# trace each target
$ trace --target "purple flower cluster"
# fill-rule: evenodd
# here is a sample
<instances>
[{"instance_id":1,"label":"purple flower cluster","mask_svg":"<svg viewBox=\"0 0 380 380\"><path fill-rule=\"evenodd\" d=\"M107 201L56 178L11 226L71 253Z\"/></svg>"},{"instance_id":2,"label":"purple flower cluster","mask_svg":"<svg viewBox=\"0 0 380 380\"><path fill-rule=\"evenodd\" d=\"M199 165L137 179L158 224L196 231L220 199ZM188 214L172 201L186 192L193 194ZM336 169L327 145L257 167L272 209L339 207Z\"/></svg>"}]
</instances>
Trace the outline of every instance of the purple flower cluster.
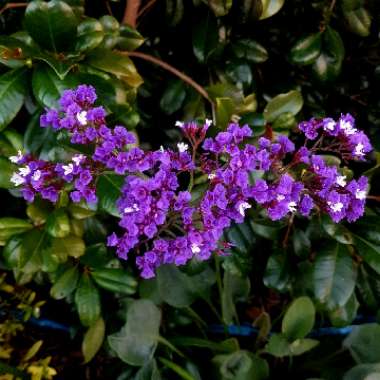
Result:
<instances>
[{"instance_id":1,"label":"purple flower cluster","mask_svg":"<svg viewBox=\"0 0 380 380\"><path fill-rule=\"evenodd\" d=\"M337 122L329 118L300 123L299 128L306 136L306 144L299 149L285 136L279 135L275 139L259 138L257 146L244 142L253 135L250 127L233 124L213 138L205 138L211 122L207 119L204 124L177 122L187 141L178 143L176 150L161 148L155 151L144 151L137 147L135 136L120 125L112 129L106 125L104 108L95 106L96 95L93 87L82 85L76 89L65 91L60 101L60 110L48 110L41 118L41 126L67 130L74 144L92 144L93 155L75 154L69 163L49 163L21 153L9 159L22 166L12 177L12 182L21 188L26 201L33 201L37 194L53 202L57 202L60 191L68 190L73 201L97 202L95 180L106 170L126 177L117 205L120 215L121 234L112 233L108 238L108 245L116 248L119 257L126 259L132 249L137 255L136 263L144 278L154 277L157 266L168 263L183 265L191 259L206 260L214 253L223 254L229 244L221 240L224 231L232 222L240 223L244 220L246 212L256 204L266 211L270 219L277 220L297 213L307 217L314 209L328 213L336 223L344 219L351 222L363 215L368 187L367 177L349 180L334 166L327 165L319 152L338 154L345 160L361 160L372 148L366 135L355 127L352 115L343 115ZM193 199L191 190L195 173L207 176L207 187L200 199ZM186 190L178 179L180 174L190 179Z\"/></svg>"}]
</instances>

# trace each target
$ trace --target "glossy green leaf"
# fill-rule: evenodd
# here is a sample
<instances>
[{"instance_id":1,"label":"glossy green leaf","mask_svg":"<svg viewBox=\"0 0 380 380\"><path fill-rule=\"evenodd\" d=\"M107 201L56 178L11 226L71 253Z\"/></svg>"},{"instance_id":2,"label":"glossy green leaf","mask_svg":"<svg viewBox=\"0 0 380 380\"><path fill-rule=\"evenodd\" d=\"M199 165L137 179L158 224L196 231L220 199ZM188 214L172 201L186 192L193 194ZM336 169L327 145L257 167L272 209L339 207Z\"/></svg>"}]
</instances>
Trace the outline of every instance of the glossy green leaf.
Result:
<instances>
[{"instance_id":1,"label":"glossy green leaf","mask_svg":"<svg viewBox=\"0 0 380 380\"><path fill-rule=\"evenodd\" d=\"M65 271L58 279L54 284L50 290L50 296L57 300L65 298L71 294L76 288L78 283L79 277L79 272L77 266L73 266Z\"/></svg>"},{"instance_id":2,"label":"glossy green leaf","mask_svg":"<svg viewBox=\"0 0 380 380\"><path fill-rule=\"evenodd\" d=\"M62 92L66 89L74 87L77 83L74 78L70 76L66 76L64 80L61 80L52 69L49 68L44 65L40 65L33 71L32 84L33 93L40 105L47 108L57 108L58 104L58 100L61 96ZM40 129L45 130L39 126L38 126ZM42 133L45 131L41 131L41 135Z\"/></svg>"},{"instance_id":3,"label":"glossy green leaf","mask_svg":"<svg viewBox=\"0 0 380 380\"><path fill-rule=\"evenodd\" d=\"M135 293L137 288L137 282L135 278L124 269L120 268L101 268L91 271L91 275L95 282L101 287L105 289L115 293L117 292L125 294L131 295Z\"/></svg>"},{"instance_id":4,"label":"glossy green leaf","mask_svg":"<svg viewBox=\"0 0 380 380\"><path fill-rule=\"evenodd\" d=\"M69 235L62 238L57 238L53 239L52 244L52 253L62 262L66 261L68 257L72 257L77 258L81 257L85 251L85 246L84 241L80 237L73 235Z\"/></svg>"},{"instance_id":5,"label":"glossy green leaf","mask_svg":"<svg viewBox=\"0 0 380 380\"><path fill-rule=\"evenodd\" d=\"M69 50L71 48L76 36L78 22L76 17L70 6L66 3L62 1L54 0L47 2L35 0L30 2L25 12L25 25L28 32L39 45L54 52L61 52Z\"/></svg>"},{"instance_id":6,"label":"glossy green leaf","mask_svg":"<svg viewBox=\"0 0 380 380\"><path fill-rule=\"evenodd\" d=\"M362 237L352 233L354 237L355 247L359 254L369 266L373 269L380 275L380 245L374 244Z\"/></svg>"},{"instance_id":7,"label":"glossy green leaf","mask_svg":"<svg viewBox=\"0 0 380 380\"><path fill-rule=\"evenodd\" d=\"M277 253L274 252L269 258L265 270L263 278L263 282L267 287L275 289L280 292L283 292L289 289L290 283L290 268L287 257L285 252L281 251Z\"/></svg>"},{"instance_id":8,"label":"glossy green leaf","mask_svg":"<svg viewBox=\"0 0 380 380\"><path fill-rule=\"evenodd\" d=\"M359 306L359 303L354 292L346 303L342 306L334 308L329 311L329 318L333 326L338 327L343 327L348 325L352 323L356 317Z\"/></svg>"},{"instance_id":9,"label":"glossy green leaf","mask_svg":"<svg viewBox=\"0 0 380 380\"><path fill-rule=\"evenodd\" d=\"M285 112L278 116L274 121L272 126L275 131L287 129L291 129L296 126L297 122L295 117L293 113L291 112Z\"/></svg>"},{"instance_id":10,"label":"glossy green leaf","mask_svg":"<svg viewBox=\"0 0 380 380\"><path fill-rule=\"evenodd\" d=\"M115 75L127 83L131 87L135 88L141 85L143 81L141 77L138 73L131 59L126 55L118 52L105 49L95 49L88 55L87 59L87 63L91 66L104 71Z\"/></svg>"},{"instance_id":11,"label":"glossy green leaf","mask_svg":"<svg viewBox=\"0 0 380 380\"><path fill-rule=\"evenodd\" d=\"M64 60L60 59L53 55L45 53L40 53L34 57L35 59L43 62L50 66L61 80L65 79L66 75L72 70L75 65L75 63L73 60L69 59Z\"/></svg>"},{"instance_id":12,"label":"glossy green leaf","mask_svg":"<svg viewBox=\"0 0 380 380\"><path fill-rule=\"evenodd\" d=\"M265 62L268 58L268 52L265 47L260 44L254 40L250 39L241 39L231 44L231 47L234 54L239 58L244 58L249 61L253 63L260 63Z\"/></svg>"},{"instance_id":13,"label":"glossy green leaf","mask_svg":"<svg viewBox=\"0 0 380 380\"><path fill-rule=\"evenodd\" d=\"M288 338L292 340L299 339L304 337L310 332L314 325L315 317L315 308L313 303L308 297L304 296L295 299L291 304L286 312L282 321L282 331L284 335Z\"/></svg>"},{"instance_id":14,"label":"glossy green leaf","mask_svg":"<svg viewBox=\"0 0 380 380\"><path fill-rule=\"evenodd\" d=\"M104 340L105 334L105 325L104 321L101 316L94 324L89 327L84 336L82 344L82 351L84 358L84 363L90 362L94 357L101 347Z\"/></svg>"},{"instance_id":15,"label":"glossy green leaf","mask_svg":"<svg viewBox=\"0 0 380 380\"><path fill-rule=\"evenodd\" d=\"M100 46L103 48L107 49L111 49L117 44L119 37L120 32L119 31L120 25L116 18L112 16L108 15L103 15L99 20L103 28L104 32L104 36Z\"/></svg>"},{"instance_id":16,"label":"glossy green leaf","mask_svg":"<svg viewBox=\"0 0 380 380\"><path fill-rule=\"evenodd\" d=\"M357 273L357 267L351 256L350 252L346 246L338 243L324 249L318 251L314 264L314 271L313 275L314 287L314 293L317 300L331 308L345 305L351 296L355 288Z\"/></svg>"},{"instance_id":17,"label":"glossy green leaf","mask_svg":"<svg viewBox=\"0 0 380 380\"><path fill-rule=\"evenodd\" d=\"M79 281L77 289L75 293L75 300L76 308L78 312L80 320L83 325L88 327L92 325L99 319L101 312L100 296L98 290L91 279L88 273L83 273Z\"/></svg>"},{"instance_id":18,"label":"glossy green leaf","mask_svg":"<svg viewBox=\"0 0 380 380\"><path fill-rule=\"evenodd\" d=\"M0 131L6 127L15 117L19 111L23 104L26 91L26 78L27 70L24 68L19 68L21 69L12 70L5 73L0 76Z\"/></svg>"},{"instance_id":19,"label":"glossy green leaf","mask_svg":"<svg viewBox=\"0 0 380 380\"><path fill-rule=\"evenodd\" d=\"M277 95L269 101L267 105L264 110L264 116L267 122L274 122L281 114L286 113L290 113L295 116L303 107L303 99L301 94L298 90L294 90L287 93Z\"/></svg>"},{"instance_id":20,"label":"glossy green leaf","mask_svg":"<svg viewBox=\"0 0 380 380\"><path fill-rule=\"evenodd\" d=\"M28 221L27 220L10 217L2 217L4 218L0 218L0 245L4 245L7 240L12 236L26 231L32 228L32 224Z\"/></svg>"},{"instance_id":21,"label":"glossy green leaf","mask_svg":"<svg viewBox=\"0 0 380 380\"><path fill-rule=\"evenodd\" d=\"M120 196L120 190L124 182L124 177L114 174L105 174L100 176L97 183L97 195L99 203L99 208L104 211L114 216L120 216L119 212L116 205L116 201Z\"/></svg>"},{"instance_id":22,"label":"glossy green leaf","mask_svg":"<svg viewBox=\"0 0 380 380\"><path fill-rule=\"evenodd\" d=\"M357 365L352 368L347 372L344 375L343 380L356 380L360 379L371 380L379 380L380 378L380 363L375 363L373 364L361 364Z\"/></svg>"},{"instance_id":23,"label":"glossy green leaf","mask_svg":"<svg viewBox=\"0 0 380 380\"><path fill-rule=\"evenodd\" d=\"M170 115L177 111L181 108L186 96L186 87L183 81L179 80L175 80L169 82L161 98L160 103L161 108L166 114Z\"/></svg>"},{"instance_id":24,"label":"glossy green leaf","mask_svg":"<svg viewBox=\"0 0 380 380\"><path fill-rule=\"evenodd\" d=\"M68 236L70 233L70 225L68 216L66 212L62 209L57 209L51 213L48 218L46 224L46 230L52 237L61 238Z\"/></svg>"},{"instance_id":25,"label":"glossy green leaf","mask_svg":"<svg viewBox=\"0 0 380 380\"><path fill-rule=\"evenodd\" d=\"M231 118L234 113L235 109L235 105L232 99L230 98L216 98L216 120L217 126L221 129L225 129L230 121L231 121Z\"/></svg>"},{"instance_id":26,"label":"glossy green leaf","mask_svg":"<svg viewBox=\"0 0 380 380\"><path fill-rule=\"evenodd\" d=\"M209 57L213 51L217 48L218 42L218 36L216 20L212 15L208 14L207 16L198 18L197 23L193 26L192 30L192 34L193 50L195 56L200 63L206 63Z\"/></svg>"},{"instance_id":27,"label":"glossy green leaf","mask_svg":"<svg viewBox=\"0 0 380 380\"><path fill-rule=\"evenodd\" d=\"M285 0L260 0L262 5L262 11L260 16L260 20L265 19L271 17L280 11L280 10L284 4Z\"/></svg>"},{"instance_id":28,"label":"glossy green leaf","mask_svg":"<svg viewBox=\"0 0 380 380\"><path fill-rule=\"evenodd\" d=\"M289 57L291 62L295 64L302 65L308 65L314 63L320 54L321 53L322 39L321 33L317 33L306 36L300 39L295 43L291 49Z\"/></svg>"},{"instance_id":29,"label":"glossy green leaf","mask_svg":"<svg viewBox=\"0 0 380 380\"><path fill-rule=\"evenodd\" d=\"M344 340L343 345L344 347L349 349L352 356L357 363L380 363L380 348L379 344L380 336L380 324L364 324L359 326L355 326L353 330L348 337Z\"/></svg>"},{"instance_id":30,"label":"glossy green leaf","mask_svg":"<svg viewBox=\"0 0 380 380\"><path fill-rule=\"evenodd\" d=\"M77 29L78 35L76 46L76 50L82 52L91 50L97 47L103 41L104 35L103 25L98 20L91 18L87 18L79 24Z\"/></svg>"},{"instance_id":31,"label":"glossy green leaf","mask_svg":"<svg viewBox=\"0 0 380 380\"><path fill-rule=\"evenodd\" d=\"M233 1L231 0L208 0L208 4L214 13L216 17L219 17L224 16L228 14L232 6Z\"/></svg>"},{"instance_id":32,"label":"glossy green leaf","mask_svg":"<svg viewBox=\"0 0 380 380\"><path fill-rule=\"evenodd\" d=\"M309 351L316 347L320 342L317 340L305 338L306 339L297 339L291 343L290 342L289 347L290 355L296 356L304 354L304 353Z\"/></svg>"},{"instance_id":33,"label":"glossy green leaf","mask_svg":"<svg viewBox=\"0 0 380 380\"><path fill-rule=\"evenodd\" d=\"M286 336L282 334L272 334L266 346L265 347L265 352L266 352L276 357L283 358L281 357L289 356L290 354L289 342Z\"/></svg>"},{"instance_id":34,"label":"glossy green leaf","mask_svg":"<svg viewBox=\"0 0 380 380\"><path fill-rule=\"evenodd\" d=\"M127 321L125 326L117 333L113 334L108 337L108 342L111 348L121 360L131 365L140 366L152 359L158 343L160 322L161 322L161 311L149 300L141 300L134 300L130 305L127 312Z\"/></svg>"},{"instance_id":35,"label":"glossy green leaf","mask_svg":"<svg viewBox=\"0 0 380 380\"><path fill-rule=\"evenodd\" d=\"M121 25L120 28L120 35L118 39L117 46L119 48L123 50L132 51L136 49L141 46L144 42L144 38L137 30L133 28L128 25Z\"/></svg>"},{"instance_id":36,"label":"glossy green leaf","mask_svg":"<svg viewBox=\"0 0 380 380\"><path fill-rule=\"evenodd\" d=\"M344 12L344 17L347 23L347 27L351 32L363 37L369 36L370 32L371 24L371 16L365 8L361 7L354 10Z\"/></svg>"},{"instance_id":37,"label":"glossy green leaf","mask_svg":"<svg viewBox=\"0 0 380 380\"><path fill-rule=\"evenodd\" d=\"M10 182L10 179L13 173L16 171L17 167L9 161L9 159L4 157L0 157L0 188L2 188L9 189L14 187L14 184Z\"/></svg>"},{"instance_id":38,"label":"glossy green leaf","mask_svg":"<svg viewBox=\"0 0 380 380\"><path fill-rule=\"evenodd\" d=\"M342 244L353 244L353 239L351 235L349 230L344 226L338 223L334 223L329 216L325 215L322 219L322 226L325 232L331 237L335 240Z\"/></svg>"}]
</instances>

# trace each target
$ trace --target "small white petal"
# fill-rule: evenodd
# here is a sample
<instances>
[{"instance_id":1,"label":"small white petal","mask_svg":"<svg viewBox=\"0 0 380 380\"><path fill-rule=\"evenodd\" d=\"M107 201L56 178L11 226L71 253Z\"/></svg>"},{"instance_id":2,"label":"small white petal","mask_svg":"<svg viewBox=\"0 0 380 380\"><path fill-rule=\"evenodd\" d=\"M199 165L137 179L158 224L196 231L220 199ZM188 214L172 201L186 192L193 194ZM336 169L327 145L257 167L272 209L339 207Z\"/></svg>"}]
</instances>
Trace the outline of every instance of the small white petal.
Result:
<instances>
[{"instance_id":1,"label":"small white petal","mask_svg":"<svg viewBox=\"0 0 380 380\"><path fill-rule=\"evenodd\" d=\"M215 173L211 173L208 175L208 179L212 180L213 179L217 176L216 175Z\"/></svg>"},{"instance_id":2,"label":"small white petal","mask_svg":"<svg viewBox=\"0 0 380 380\"><path fill-rule=\"evenodd\" d=\"M159 149L160 152L163 153L165 152L165 150L163 146L161 145Z\"/></svg>"},{"instance_id":3,"label":"small white petal","mask_svg":"<svg viewBox=\"0 0 380 380\"><path fill-rule=\"evenodd\" d=\"M19 174L15 172L10 179L11 182L17 186L21 185L21 184L25 183L25 179Z\"/></svg>"},{"instance_id":4,"label":"small white petal","mask_svg":"<svg viewBox=\"0 0 380 380\"><path fill-rule=\"evenodd\" d=\"M205 123L207 127L211 126L212 124L212 120L208 119L205 119Z\"/></svg>"},{"instance_id":5,"label":"small white petal","mask_svg":"<svg viewBox=\"0 0 380 380\"><path fill-rule=\"evenodd\" d=\"M330 208L333 212L340 212L343 208L344 206L342 202L338 202L334 203L332 202L328 202L328 204Z\"/></svg>"},{"instance_id":6,"label":"small white petal","mask_svg":"<svg viewBox=\"0 0 380 380\"><path fill-rule=\"evenodd\" d=\"M341 120L339 125L341 130L345 133L344 134L348 136L351 135L355 134L357 131L357 129L353 127L351 123L343 120Z\"/></svg>"},{"instance_id":7,"label":"small white petal","mask_svg":"<svg viewBox=\"0 0 380 380\"><path fill-rule=\"evenodd\" d=\"M346 176L342 175L344 176L337 176L336 181L337 184L342 187L345 187L347 183L346 180Z\"/></svg>"},{"instance_id":8,"label":"small white petal","mask_svg":"<svg viewBox=\"0 0 380 380\"><path fill-rule=\"evenodd\" d=\"M38 181L41 177L42 174L40 170L37 170L33 173L32 178L34 181Z\"/></svg>"},{"instance_id":9,"label":"small white petal","mask_svg":"<svg viewBox=\"0 0 380 380\"><path fill-rule=\"evenodd\" d=\"M296 208L297 205L296 202L292 201L288 203L288 207L287 205L289 211L293 213L294 211L295 213L297 209Z\"/></svg>"},{"instance_id":10,"label":"small white petal","mask_svg":"<svg viewBox=\"0 0 380 380\"><path fill-rule=\"evenodd\" d=\"M75 166L79 166L82 161L84 160L85 156L82 154L78 154L80 155L75 155L72 157L72 161L77 165Z\"/></svg>"},{"instance_id":11,"label":"small white petal","mask_svg":"<svg viewBox=\"0 0 380 380\"><path fill-rule=\"evenodd\" d=\"M280 202L285 199L285 196L280 194L278 195L277 195L276 199L278 199L276 200Z\"/></svg>"},{"instance_id":12,"label":"small white petal","mask_svg":"<svg viewBox=\"0 0 380 380\"><path fill-rule=\"evenodd\" d=\"M252 207L249 203L245 202L242 202L239 206L239 212L244 218L245 214L245 210L250 208Z\"/></svg>"},{"instance_id":13,"label":"small white petal","mask_svg":"<svg viewBox=\"0 0 380 380\"><path fill-rule=\"evenodd\" d=\"M124 213L127 214L137 211L139 211L139 208L137 204L135 202L132 207L128 207L124 208Z\"/></svg>"},{"instance_id":14,"label":"small white petal","mask_svg":"<svg viewBox=\"0 0 380 380\"><path fill-rule=\"evenodd\" d=\"M336 124L335 121L331 121L327 123L326 123L323 128L325 129L323 130L326 130L333 131L335 127Z\"/></svg>"},{"instance_id":15,"label":"small white petal","mask_svg":"<svg viewBox=\"0 0 380 380\"><path fill-rule=\"evenodd\" d=\"M175 126L177 127L181 127L179 128L183 127L184 123L185 122L177 121L176 120Z\"/></svg>"},{"instance_id":16,"label":"small white petal","mask_svg":"<svg viewBox=\"0 0 380 380\"><path fill-rule=\"evenodd\" d=\"M19 174L24 177L28 175L28 173L29 175L31 171L29 167L30 166L26 166L24 167L19 169Z\"/></svg>"},{"instance_id":17,"label":"small white petal","mask_svg":"<svg viewBox=\"0 0 380 380\"><path fill-rule=\"evenodd\" d=\"M182 153L187 151L189 147L188 148L188 144L182 143L183 142L179 143L178 142L177 147L179 152Z\"/></svg>"},{"instance_id":18,"label":"small white petal","mask_svg":"<svg viewBox=\"0 0 380 380\"><path fill-rule=\"evenodd\" d=\"M18 163L23 159L23 155L21 151L22 150L18 150L17 156L11 156L10 155L9 160L14 163Z\"/></svg>"},{"instance_id":19,"label":"small white petal","mask_svg":"<svg viewBox=\"0 0 380 380\"><path fill-rule=\"evenodd\" d=\"M76 117L78 121L82 126L87 125L87 111L82 111L78 113L77 113Z\"/></svg>"},{"instance_id":20,"label":"small white petal","mask_svg":"<svg viewBox=\"0 0 380 380\"><path fill-rule=\"evenodd\" d=\"M364 156L364 150L363 152L364 146L362 143L358 143L355 148L354 154L357 156Z\"/></svg>"},{"instance_id":21,"label":"small white petal","mask_svg":"<svg viewBox=\"0 0 380 380\"><path fill-rule=\"evenodd\" d=\"M63 165L62 168L64 171L64 175L68 175L72 173L74 168L73 165L74 164L69 163L71 164L65 165Z\"/></svg>"},{"instance_id":22,"label":"small white petal","mask_svg":"<svg viewBox=\"0 0 380 380\"><path fill-rule=\"evenodd\" d=\"M367 192L365 190L361 190L357 189L355 194L355 198L359 200L364 200L366 198Z\"/></svg>"},{"instance_id":23,"label":"small white petal","mask_svg":"<svg viewBox=\"0 0 380 380\"><path fill-rule=\"evenodd\" d=\"M192 253L196 254L200 252L201 250L199 246L197 244L193 243L191 246L191 249Z\"/></svg>"}]
</instances>

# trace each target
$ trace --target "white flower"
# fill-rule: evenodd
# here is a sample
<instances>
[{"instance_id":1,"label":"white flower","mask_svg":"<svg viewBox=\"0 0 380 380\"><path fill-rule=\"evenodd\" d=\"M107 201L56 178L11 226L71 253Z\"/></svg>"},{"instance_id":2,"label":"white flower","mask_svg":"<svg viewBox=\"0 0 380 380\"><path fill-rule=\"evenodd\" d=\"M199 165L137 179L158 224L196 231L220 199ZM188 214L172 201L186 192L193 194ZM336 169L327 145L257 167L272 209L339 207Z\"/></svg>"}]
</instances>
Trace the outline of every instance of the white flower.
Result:
<instances>
[{"instance_id":1,"label":"white flower","mask_svg":"<svg viewBox=\"0 0 380 380\"><path fill-rule=\"evenodd\" d=\"M176 121L175 126L178 127L182 128L184 124L184 122L178 121Z\"/></svg>"},{"instance_id":2,"label":"white flower","mask_svg":"<svg viewBox=\"0 0 380 380\"><path fill-rule=\"evenodd\" d=\"M364 190L357 189L355 193L355 198L359 200L364 200L366 198L367 192L368 191Z\"/></svg>"},{"instance_id":3,"label":"white flower","mask_svg":"<svg viewBox=\"0 0 380 380\"><path fill-rule=\"evenodd\" d=\"M354 154L357 156L364 156L364 150L363 152L364 146L362 143L358 143L355 148Z\"/></svg>"},{"instance_id":4,"label":"white flower","mask_svg":"<svg viewBox=\"0 0 380 380\"><path fill-rule=\"evenodd\" d=\"M347 136L355 134L357 131L357 129L353 127L353 126L351 123L344 120L341 120L339 126L340 124L340 128L344 133Z\"/></svg>"},{"instance_id":5,"label":"white flower","mask_svg":"<svg viewBox=\"0 0 380 380\"><path fill-rule=\"evenodd\" d=\"M19 174L24 177L26 177L29 173L30 175L31 170L30 170L29 166L25 166L25 167L19 169Z\"/></svg>"},{"instance_id":6,"label":"white flower","mask_svg":"<svg viewBox=\"0 0 380 380\"><path fill-rule=\"evenodd\" d=\"M124 213L127 214L137 211L139 211L139 208L137 204L135 202L132 207L128 207L124 208Z\"/></svg>"},{"instance_id":7,"label":"white flower","mask_svg":"<svg viewBox=\"0 0 380 380\"><path fill-rule=\"evenodd\" d=\"M342 175L343 176L337 176L336 181L337 184L341 187L347 186L346 185L346 176Z\"/></svg>"},{"instance_id":8,"label":"white flower","mask_svg":"<svg viewBox=\"0 0 380 380\"><path fill-rule=\"evenodd\" d=\"M211 173L208 175L208 179L212 180L213 179L217 176L216 175L215 173Z\"/></svg>"},{"instance_id":9,"label":"white flower","mask_svg":"<svg viewBox=\"0 0 380 380\"><path fill-rule=\"evenodd\" d=\"M163 153L165 152L165 150L163 146L161 145L159 149L160 152Z\"/></svg>"},{"instance_id":10,"label":"white flower","mask_svg":"<svg viewBox=\"0 0 380 380\"><path fill-rule=\"evenodd\" d=\"M198 245L194 243L191 245L191 249L192 253L197 254L198 252L199 254L201 250L199 246L200 245Z\"/></svg>"},{"instance_id":11,"label":"white flower","mask_svg":"<svg viewBox=\"0 0 380 380\"><path fill-rule=\"evenodd\" d=\"M278 199L276 200L280 202L285 199L285 196L280 194L278 195L277 195L276 199Z\"/></svg>"},{"instance_id":12,"label":"white flower","mask_svg":"<svg viewBox=\"0 0 380 380\"><path fill-rule=\"evenodd\" d=\"M335 127L336 124L335 121L330 121L324 125L323 129L326 130L333 131Z\"/></svg>"},{"instance_id":13,"label":"white flower","mask_svg":"<svg viewBox=\"0 0 380 380\"><path fill-rule=\"evenodd\" d=\"M82 111L78 113L77 113L76 117L78 121L82 126L87 125L87 111Z\"/></svg>"},{"instance_id":14,"label":"white flower","mask_svg":"<svg viewBox=\"0 0 380 380\"><path fill-rule=\"evenodd\" d=\"M205 125L208 127L212 125L212 120L208 119L205 119Z\"/></svg>"},{"instance_id":15,"label":"white flower","mask_svg":"<svg viewBox=\"0 0 380 380\"><path fill-rule=\"evenodd\" d=\"M37 170L33 173L32 178L34 181L38 181L41 177L41 173L42 174L40 170Z\"/></svg>"},{"instance_id":16,"label":"white flower","mask_svg":"<svg viewBox=\"0 0 380 380\"><path fill-rule=\"evenodd\" d=\"M289 211L293 213L294 212L296 212L296 206L297 206L296 202L292 201L290 202L289 202L287 206Z\"/></svg>"},{"instance_id":17,"label":"white flower","mask_svg":"<svg viewBox=\"0 0 380 380\"><path fill-rule=\"evenodd\" d=\"M80 155L75 155L72 157L72 161L74 162L76 166L79 166L82 161L84 160L85 156L82 154L78 154Z\"/></svg>"},{"instance_id":18,"label":"white flower","mask_svg":"<svg viewBox=\"0 0 380 380\"><path fill-rule=\"evenodd\" d=\"M188 144L186 144L182 142L180 143L178 143L177 146L179 152L182 153L187 151L188 149Z\"/></svg>"},{"instance_id":19,"label":"white flower","mask_svg":"<svg viewBox=\"0 0 380 380\"><path fill-rule=\"evenodd\" d=\"M19 151L18 149L17 156L10 156L9 159L12 163L18 163L23 159L23 155L20 149Z\"/></svg>"},{"instance_id":20,"label":"white flower","mask_svg":"<svg viewBox=\"0 0 380 380\"><path fill-rule=\"evenodd\" d=\"M249 203L245 202L241 202L239 206L238 210L239 208L239 212L244 218L245 214L245 210L250 208L252 207Z\"/></svg>"},{"instance_id":21,"label":"white flower","mask_svg":"<svg viewBox=\"0 0 380 380\"><path fill-rule=\"evenodd\" d=\"M340 212L343 208L344 206L342 202L337 202L335 203L331 202L327 202L331 210L336 213L336 212Z\"/></svg>"},{"instance_id":22,"label":"white flower","mask_svg":"<svg viewBox=\"0 0 380 380\"><path fill-rule=\"evenodd\" d=\"M25 181L25 180L20 174L15 172L10 179L11 182L16 186L18 186L24 183Z\"/></svg>"},{"instance_id":23,"label":"white flower","mask_svg":"<svg viewBox=\"0 0 380 380\"><path fill-rule=\"evenodd\" d=\"M73 165L74 164L69 163L71 164L65 165L63 165L62 168L64 171L64 175L68 175L72 173L74 168Z\"/></svg>"}]
</instances>

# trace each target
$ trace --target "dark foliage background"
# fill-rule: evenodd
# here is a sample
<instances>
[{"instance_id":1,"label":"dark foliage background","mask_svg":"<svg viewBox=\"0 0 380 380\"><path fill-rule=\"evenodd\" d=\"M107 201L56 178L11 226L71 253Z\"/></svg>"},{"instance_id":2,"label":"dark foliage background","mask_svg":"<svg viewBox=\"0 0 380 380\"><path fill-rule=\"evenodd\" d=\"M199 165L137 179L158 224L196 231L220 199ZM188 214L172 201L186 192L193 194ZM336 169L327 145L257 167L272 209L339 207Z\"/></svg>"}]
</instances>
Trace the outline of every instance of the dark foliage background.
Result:
<instances>
[{"instance_id":1,"label":"dark foliage background","mask_svg":"<svg viewBox=\"0 0 380 380\"><path fill-rule=\"evenodd\" d=\"M1 3L0 20L0 245L0 376L40 379L194 379L251 380L288 378L297 379L377 379L380 375L379 323L380 285L379 149L380 105L380 3L375 0L333 0L323 1L279 0L217 0L113 1L53 0L49 2ZM63 136L39 127L39 116L45 107L54 107L62 91L83 82L95 86L107 111L110 124L121 123L135 131L143 148L176 144L180 138L175 121L212 118L215 125L210 134L223 130L231 119L250 125L256 137L285 133L298 142L297 123L314 116L339 117L340 113L353 113L359 127L368 133L375 148L368 161L348 168L335 157L326 156L326 160L342 166L347 176L365 173L371 180L366 216L354 225L336 224L317 215L309 219L297 218L272 224L259 210L251 209L245 223L225 231L225 237L235 245L229 257L216 257L206 263L193 262L182 268L162 267L154 280L141 280L132 261L121 261L104 245L107 234L117 228L116 202L123 179L110 174L100 177L97 187L99 202L97 209L71 204L64 196L56 208L41 201L28 206L8 181L15 168L7 158L19 149L50 160L65 159L74 149ZM193 197L204 191L200 178ZM137 16L127 7L138 5Z\"/></svg>"}]
</instances>

